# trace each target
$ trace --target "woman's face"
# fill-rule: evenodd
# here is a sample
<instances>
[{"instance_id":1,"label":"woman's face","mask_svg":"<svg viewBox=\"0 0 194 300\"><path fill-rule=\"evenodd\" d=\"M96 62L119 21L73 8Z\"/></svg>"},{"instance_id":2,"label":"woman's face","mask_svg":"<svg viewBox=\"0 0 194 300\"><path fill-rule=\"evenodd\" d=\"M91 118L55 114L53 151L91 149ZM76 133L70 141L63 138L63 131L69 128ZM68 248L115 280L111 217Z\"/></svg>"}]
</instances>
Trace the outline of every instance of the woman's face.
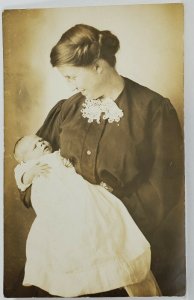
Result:
<instances>
[{"instance_id":1,"label":"woman's face","mask_svg":"<svg viewBox=\"0 0 194 300\"><path fill-rule=\"evenodd\" d=\"M76 90L82 93L82 94L88 98L95 99L99 98L99 97L103 96L104 92L105 80L103 73L100 66L96 65L89 66L85 67L80 67L69 65L64 65L59 67L58 68L59 71L66 80L71 87L72 91Z\"/></svg>"}]
</instances>

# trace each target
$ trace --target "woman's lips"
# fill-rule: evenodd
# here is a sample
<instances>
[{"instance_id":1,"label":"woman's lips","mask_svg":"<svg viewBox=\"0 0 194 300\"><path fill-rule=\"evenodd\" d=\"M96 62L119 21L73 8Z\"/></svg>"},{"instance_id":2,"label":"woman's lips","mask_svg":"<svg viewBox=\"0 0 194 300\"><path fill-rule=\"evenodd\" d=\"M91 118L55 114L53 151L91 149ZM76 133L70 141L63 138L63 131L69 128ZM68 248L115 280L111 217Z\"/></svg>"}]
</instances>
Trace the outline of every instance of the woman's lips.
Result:
<instances>
[{"instance_id":1,"label":"woman's lips","mask_svg":"<svg viewBox=\"0 0 194 300\"><path fill-rule=\"evenodd\" d=\"M86 90L84 89L80 91L83 95L86 95Z\"/></svg>"},{"instance_id":2,"label":"woman's lips","mask_svg":"<svg viewBox=\"0 0 194 300\"><path fill-rule=\"evenodd\" d=\"M72 92L75 93L80 93L85 96L87 95L87 93L85 89L81 89L76 88L72 89Z\"/></svg>"}]
</instances>

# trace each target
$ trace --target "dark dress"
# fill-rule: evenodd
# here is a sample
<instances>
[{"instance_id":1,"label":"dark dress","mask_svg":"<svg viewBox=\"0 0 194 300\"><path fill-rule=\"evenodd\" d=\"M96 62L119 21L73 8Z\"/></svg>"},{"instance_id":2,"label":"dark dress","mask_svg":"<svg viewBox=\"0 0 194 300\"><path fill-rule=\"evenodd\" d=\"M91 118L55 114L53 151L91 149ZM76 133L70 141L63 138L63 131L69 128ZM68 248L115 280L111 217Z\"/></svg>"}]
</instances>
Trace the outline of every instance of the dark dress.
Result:
<instances>
[{"instance_id":1,"label":"dark dress","mask_svg":"<svg viewBox=\"0 0 194 300\"><path fill-rule=\"evenodd\" d=\"M145 87L125 78L125 86L122 92L116 100L117 105L123 110L124 114L119 123L115 122L109 123L102 119L99 125L95 121L89 124L87 119L83 118L80 111L85 98L81 93L77 94L66 100L59 101L49 113L42 127L38 130L37 135L50 142L54 151L60 148L62 156L69 159L73 164L77 172L90 182L96 184L105 183L113 189L113 194L120 198L139 227L151 244L152 256L152 270L164 295L184 295L185 284L184 237L184 209L182 192L183 188L183 143L181 130L176 112L169 100ZM28 208L30 204L30 188L22 195L23 201Z\"/></svg>"}]
</instances>

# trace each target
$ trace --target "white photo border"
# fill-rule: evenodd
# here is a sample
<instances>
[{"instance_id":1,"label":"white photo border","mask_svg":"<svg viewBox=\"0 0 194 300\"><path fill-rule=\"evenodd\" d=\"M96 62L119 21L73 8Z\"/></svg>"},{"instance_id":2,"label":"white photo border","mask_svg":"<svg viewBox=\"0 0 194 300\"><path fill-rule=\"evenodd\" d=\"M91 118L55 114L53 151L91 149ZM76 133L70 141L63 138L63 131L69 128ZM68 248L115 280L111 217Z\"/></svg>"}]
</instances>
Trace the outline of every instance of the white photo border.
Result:
<instances>
[{"instance_id":1,"label":"white photo border","mask_svg":"<svg viewBox=\"0 0 194 300\"><path fill-rule=\"evenodd\" d=\"M3 213L3 170L4 166L3 162L4 146L4 111L3 78L3 52L2 29L2 12L6 9L15 9L50 8L85 6L121 5L138 4L151 4L184 3L184 127L185 149L185 196L186 228L186 266L187 270L186 291L186 296L182 297L173 297L173 299L194 299L194 261L193 257L194 249L194 236L193 232L194 224L194 220L193 216L194 210L194 201L191 200L194 198L194 185L193 181L194 175L194 160L192 160L194 152L194 100L194 84L192 84L194 76L194 0L172 1L160 1L152 0L134 1L127 0L123 1L115 0L54 0L50 1L42 0L43 1L37 0L32 1L28 0L0 0L1 21L0 24L0 85L0 154L0 192L1 190L0 199L0 252L0 299L4 299L3 290L3 222L4 218ZM154 297L148 297L145 299L159 299ZM145 300L144 296L137 299ZM163 299L170 297L159 297Z\"/></svg>"}]
</instances>

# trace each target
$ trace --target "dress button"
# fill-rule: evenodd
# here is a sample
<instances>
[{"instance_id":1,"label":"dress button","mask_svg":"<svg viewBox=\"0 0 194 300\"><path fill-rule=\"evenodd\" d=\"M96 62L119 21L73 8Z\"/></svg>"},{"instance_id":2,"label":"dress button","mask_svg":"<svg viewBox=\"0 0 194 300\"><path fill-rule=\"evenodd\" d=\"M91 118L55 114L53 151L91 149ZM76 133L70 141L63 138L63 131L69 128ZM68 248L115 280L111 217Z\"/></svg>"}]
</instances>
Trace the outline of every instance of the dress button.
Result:
<instances>
[{"instance_id":1,"label":"dress button","mask_svg":"<svg viewBox=\"0 0 194 300\"><path fill-rule=\"evenodd\" d=\"M91 155L91 151L89 150L87 150L87 155Z\"/></svg>"}]
</instances>

